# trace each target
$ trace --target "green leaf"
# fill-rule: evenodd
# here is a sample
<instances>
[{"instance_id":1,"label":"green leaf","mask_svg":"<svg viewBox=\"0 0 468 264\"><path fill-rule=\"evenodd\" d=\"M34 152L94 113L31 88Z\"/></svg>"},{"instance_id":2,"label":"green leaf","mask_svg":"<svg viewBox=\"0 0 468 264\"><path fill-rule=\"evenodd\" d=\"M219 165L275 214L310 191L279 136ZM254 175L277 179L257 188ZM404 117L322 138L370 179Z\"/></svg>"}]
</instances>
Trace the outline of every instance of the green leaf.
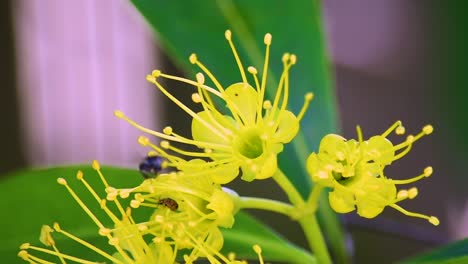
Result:
<instances>
[{"instance_id":1,"label":"green leaf","mask_svg":"<svg viewBox=\"0 0 468 264\"><path fill-rule=\"evenodd\" d=\"M224 253L235 252L240 259L259 259L251 247L255 244L261 245L262 250L262 254L265 259L269 261L275 261L301 264L312 264L316 263L316 259L304 250L295 246L277 234L262 223L247 214L247 213L240 212L235 216L236 221L232 229L222 229L225 240L224 249L228 250Z\"/></svg>"},{"instance_id":2,"label":"green leaf","mask_svg":"<svg viewBox=\"0 0 468 264\"><path fill-rule=\"evenodd\" d=\"M410 264L414 263L421 264L461 264L468 263L468 238L445 246L435 249L431 251L409 259L400 263L402 264Z\"/></svg>"},{"instance_id":3,"label":"green leaf","mask_svg":"<svg viewBox=\"0 0 468 264\"><path fill-rule=\"evenodd\" d=\"M107 219L100 214L99 206L84 187L75 178L76 173L79 169L84 173L85 179L104 198L104 186L96 172L89 166L72 166L70 167L61 167L24 170L12 173L3 177L0 186L0 209L3 213L0 219L0 226L2 226L2 234L0 242L0 254L4 263L24 263L16 256L22 243L28 242L34 245L44 246L39 242L40 227L44 224L51 225L55 222L59 222L62 228L102 249L107 249L107 252L113 252L113 248L108 245L107 240L98 235L96 226L72 198L63 186L57 184L56 179L63 176L79 196L92 210L100 219ZM295 247L258 221L247 214L240 212L236 217L236 222L234 228L224 230L226 247L241 257L257 258L252 248L253 244L261 244L263 251L263 256L270 260L284 261L293 259L297 259L296 263L315 263L315 258L302 249ZM111 167L103 167L102 170L111 186L118 187L133 187L141 183L142 178L138 171L128 169ZM62 236L53 236L60 250L71 255L92 259L96 256L93 252ZM150 212L141 209L132 211L135 219L141 219L146 212L146 218Z\"/></svg>"},{"instance_id":4,"label":"green leaf","mask_svg":"<svg viewBox=\"0 0 468 264\"><path fill-rule=\"evenodd\" d=\"M224 37L225 29L231 29L233 33L233 40L237 47L244 66L254 65L260 72L263 66L263 56L264 50L263 35L268 32L272 34L273 38L267 87L276 87L282 70L281 56L285 51L297 54L298 60L291 73L290 109L297 113L303 104L304 94L311 91L315 94L315 98L301 125L301 131L293 142L287 146L279 158L281 167L305 198L311 190L311 183L306 173L305 161L309 153L317 147L322 137L337 130L336 101L330 73L321 21L319 1L301 0L278 3L266 0L248 1L249 0L188 1L132 0L133 3L151 25L158 35L158 39L171 57L180 67L193 76L194 72L199 70L188 62L188 56L195 51L199 59L209 68L225 87L240 80L240 75L229 47ZM346 263L347 259L344 247L344 237L341 225L325 201L320 204L319 216L326 235L333 249L337 262ZM267 92L271 98L276 89L268 88Z\"/></svg>"},{"instance_id":5,"label":"green leaf","mask_svg":"<svg viewBox=\"0 0 468 264\"><path fill-rule=\"evenodd\" d=\"M2 234L0 242L0 255L3 263L25 263L16 256L22 243L29 242L33 245L42 245L39 241L40 229L43 224L51 225L55 222L59 223L63 229L91 242L101 248L109 248L107 241L97 235L97 227L67 192L65 188L57 183L56 179L63 176L88 205L95 205L93 212L100 212L98 204L75 178L77 170L83 171L86 180L94 187L98 186L97 192L103 194L104 188L96 172L89 166L71 166L40 169L23 170L3 176L0 186L0 209L2 213L0 224L2 228ZM116 187L129 187L138 185L143 179L136 170L108 167L103 167L102 170L109 182ZM81 247L67 239L62 240L63 236L57 236L58 248L73 255L86 257L93 256L89 250Z\"/></svg>"}]
</instances>

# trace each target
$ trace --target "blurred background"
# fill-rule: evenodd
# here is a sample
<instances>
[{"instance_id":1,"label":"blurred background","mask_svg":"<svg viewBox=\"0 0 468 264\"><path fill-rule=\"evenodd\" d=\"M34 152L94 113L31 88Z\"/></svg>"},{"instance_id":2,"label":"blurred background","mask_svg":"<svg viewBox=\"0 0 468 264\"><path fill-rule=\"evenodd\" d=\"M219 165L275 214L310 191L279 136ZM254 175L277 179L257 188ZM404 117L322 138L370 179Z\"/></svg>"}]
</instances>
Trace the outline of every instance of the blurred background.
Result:
<instances>
[{"instance_id":1,"label":"blurred background","mask_svg":"<svg viewBox=\"0 0 468 264\"><path fill-rule=\"evenodd\" d=\"M396 0L388 1L363 0L353 1L324 0L322 4L323 16L333 68L342 132L346 138L356 138L355 125L360 124L366 137L380 133L397 120L402 120L408 133L417 133L424 124L431 123L435 128L434 134L417 142L408 156L393 165L386 175L393 178L407 178L417 175L428 165L434 166L435 174L429 180L418 182L420 197L402 205L409 209L437 215L442 221L441 226L437 228L411 220L388 208L381 217L368 221L351 214L344 216L343 220L354 237L353 246L357 263L373 263L379 256L387 255L389 263L444 243L468 236L468 200L466 168L468 123L465 92L468 82L466 71L466 43L468 19L455 1ZM5 0L0 2L1 70L0 109L3 114L1 138L3 149L0 153L0 174L25 167L86 163L95 158L105 164L135 167L146 152L135 142L139 132L113 116L113 110L122 109L130 116L138 117L139 123L159 130L167 119L176 127L186 124L187 117L158 98L158 94L145 80L145 75L157 67L173 73L179 71L158 45L158 36L153 33L139 13L127 1L63 1ZM271 224L283 232L300 232L293 229L288 231L281 230L283 225L280 221ZM399 246L399 249L388 256L389 249ZM376 230L387 235L376 234Z\"/></svg>"}]
</instances>

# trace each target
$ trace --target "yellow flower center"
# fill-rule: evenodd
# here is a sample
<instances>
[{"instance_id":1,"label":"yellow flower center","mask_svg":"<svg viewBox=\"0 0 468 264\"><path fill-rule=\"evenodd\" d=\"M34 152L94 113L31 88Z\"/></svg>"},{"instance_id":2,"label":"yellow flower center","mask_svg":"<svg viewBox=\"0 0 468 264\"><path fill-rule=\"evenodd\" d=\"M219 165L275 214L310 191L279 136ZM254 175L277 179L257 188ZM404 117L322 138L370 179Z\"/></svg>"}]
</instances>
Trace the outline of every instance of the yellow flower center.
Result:
<instances>
[{"instance_id":1,"label":"yellow flower center","mask_svg":"<svg viewBox=\"0 0 468 264\"><path fill-rule=\"evenodd\" d=\"M257 129L249 129L240 134L234 141L234 148L243 156L250 159L254 159L257 158L263 154L263 142L261 138L258 133Z\"/></svg>"}]
</instances>

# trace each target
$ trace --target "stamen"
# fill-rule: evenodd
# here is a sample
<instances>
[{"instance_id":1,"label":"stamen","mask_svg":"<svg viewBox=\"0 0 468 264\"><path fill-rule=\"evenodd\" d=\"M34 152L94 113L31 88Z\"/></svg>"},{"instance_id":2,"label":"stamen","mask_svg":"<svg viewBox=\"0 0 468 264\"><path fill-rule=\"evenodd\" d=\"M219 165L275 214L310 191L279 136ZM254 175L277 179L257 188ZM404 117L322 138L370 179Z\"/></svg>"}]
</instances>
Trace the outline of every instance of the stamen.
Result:
<instances>
[{"instance_id":1,"label":"stamen","mask_svg":"<svg viewBox=\"0 0 468 264\"><path fill-rule=\"evenodd\" d=\"M234 44L233 43L231 37L232 34L230 30L226 30L225 33L225 37L228 42L230 46L235 59L240 71L243 83L247 83L247 80L245 72L240 59L238 55L237 51Z\"/></svg>"},{"instance_id":2,"label":"stamen","mask_svg":"<svg viewBox=\"0 0 468 264\"><path fill-rule=\"evenodd\" d=\"M195 103L201 103L202 100L200 94L198 93L193 93L191 97L192 101Z\"/></svg>"},{"instance_id":3,"label":"stamen","mask_svg":"<svg viewBox=\"0 0 468 264\"><path fill-rule=\"evenodd\" d=\"M196 87L198 83L192 80L180 77L162 73L161 72L160 76L167 79L177 81L191 85ZM206 85L201 85L201 88L205 91L207 91L221 98L222 98L222 96L220 92L218 90L214 89L213 88ZM149 82L153 83L156 82L156 79L149 79L147 78Z\"/></svg>"},{"instance_id":4,"label":"stamen","mask_svg":"<svg viewBox=\"0 0 468 264\"><path fill-rule=\"evenodd\" d=\"M270 46L272 41L272 37L270 33L267 33L264 38L265 50L265 56L263 69L261 85L258 98L258 105L260 106L264 100L265 96L266 85L268 72L268 68L270 53ZM259 116L261 116L261 109L257 109L258 115Z\"/></svg>"},{"instance_id":5,"label":"stamen","mask_svg":"<svg viewBox=\"0 0 468 264\"><path fill-rule=\"evenodd\" d=\"M107 189L110 187L102 172L101 171L100 166L97 160L93 160L92 165L93 169L97 172L101 180ZM94 196L98 203L102 204L102 199L97 194L91 186L84 178L82 174L80 178L79 176L79 180L83 183L90 193ZM101 207L112 220L115 223L119 221L119 219L106 207L102 207L101 205ZM122 206L119 201L116 198L114 201L119 211L122 215L124 215L124 211Z\"/></svg>"},{"instance_id":6,"label":"stamen","mask_svg":"<svg viewBox=\"0 0 468 264\"><path fill-rule=\"evenodd\" d=\"M408 198L410 199L414 199L418 194L418 189L415 187L414 187L408 190Z\"/></svg>"},{"instance_id":7,"label":"stamen","mask_svg":"<svg viewBox=\"0 0 468 264\"><path fill-rule=\"evenodd\" d=\"M58 178L57 181L59 184L65 186L68 191L73 198L93 221L99 228L103 228L104 226L98 219L85 204L71 188L67 183L67 181L63 178Z\"/></svg>"},{"instance_id":8,"label":"stamen","mask_svg":"<svg viewBox=\"0 0 468 264\"><path fill-rule=\"evenodd\" d=\"M426 219L432 224L436 226L437 226L441 223L440 222L438 218L434 216L430 216L418 213L411 212L395 204L390 204L388 205L395 209L408 216L413 217L419 218Z\"/></svg>"},{"instance_id":9,"label":"stamen","mask_svg":"<svg viewBox=\"0 0 468 264\"><path fill-rule=\"evenodd\" d=\"M395 180L391 179L391 181L395 184L406 184L414 182L419 180L423 178L431 176L433 171L432 167L426 167L424 170L424 172L422 174L412 178L404 180Z\"/></svg>"},{"instance_id":10,"label":"stamen","mask_svg":"<svg viewBox=\"0 0 468 264\"><path fill-rule=\"evenodd\" d=\"M58 223L54 223L53 227L54 227L55 231L62 234L76 242L92 250L102 256L108 259L114 263L118 263L125 264L121 260L117 259L111 255L102 250L87 242L61 229ZM115 248L122 254L123 251L120 249L119 251L120 246ZM123 256L127 255L124 252ZM78 262L81 263L88 263L86 262ZM88 262L91 263L96 263L94 262Z\"/></svg>"},{"instance_id":11,"label":"stamen","mask_svg":"<svg viewBox=\"0 0 468 264\"><path fill-rule=\"evenodd\" d=\"M382 137L386 137L394 130L401 126L402 126L402 122L398 120L383 133L381 135Z\"/></svg>"},{"instance_id":12,"label":"stamen","mask_svg":"<svg viewBox=\"0 0 468 264\"><path fill-rule=\"evenodd\" d=\"M433 126L431 125L427 125L423 127L423 132L427 135L431 134L433 131Z\"/></svg>"},{"instance_id":13,"label":"stamen","mask_svg":"<svg viewBox=\"0 0 468 264\"><path fill-rule=\"evenodd\" d=\"M208 157L206 158L214 157L218 158L225 157L230 157L233 155L230 153L219 153L205 152L191 151L187 151L173 146L166 141L162 141L161 143L161 147L165 148L180 154L182 155L194 157Z\"/></svg>"},{"instance_id":14,"label":"stamen","mask_svg":"<svg viewBox=\"0 0 468 264\"><path fill-rule=\"evenodd\" d=\"M253 249L258 256L260 264L264 264L264 261L262 255L262 251L260 246L256 244L256 245L253 246Z\"/></svg>"},{"instance_id":15,"label":"stamen","mask_svg":"<svg viewBox=\"0 0 468 264\"><path fill-rule=\"evenodd\" d=\"M202 123L205 127L210 129L214 133L226 140L227 140L226 136L217 129L203 119L192 110L185 105L175 97L166 90L162 85L157 82L153 83L159 88L161 92L174 102L177 105L193 118Z\"/></svg>"},{"instance_id":16,"label":"stamen","mask_svg":"<svg viewBox=\"0 0 468 264\"><path fill-rule=\"evenodd\" d=\"M97 262L90 261L75 257L65 254L47 249L42 248L33 246L29 246L28 250L29 249L44 253L61 258L66 259L73 261L77 263L88 264L94 264ZM55 262L50 262L28 254L31 259L32 259L38 263L53 263ZM120 262L116 262L118 263L125 264L121 262Z\"/></svg>"},{"instance_id":17,"label":"stamen","mask_svg":"<svg viewBox=\"0 0 468 264\"><path fill-rule=\"evenodd\" d=\"M402 126L398 126L395 131L396 134L399 135L403 135L405 132L405 127L401 125Z\"/></svg>"},{"instance_id":18,"label":"stamen","mask_svg":"<svg viewBox=\"0 0 468 264\"><path fill-rule=\"evenodd\" d=\"M362 144L363 140L363 134L360 126L358 125L357 124L356 129L359 143Z\"/></svg>"},{"instance_id":19,"label":"stamen","mask_svg":"<svg viewBox=\"0 0 468 264\"><path fill-rule=\"evenodd\" d=\"M173 132L173 131L172 127L168 126L167 126L163 129L163 133L167 135L171 135Z\"/></svg>"},{"instance_id":20,"label":"stamen","mask_svg":"<svg viewBox=\"0 0 468 264\"><path fill-rule=\"evenodd\" d=\"M313 99L314 98L314 94L311 92L310 92L306 94L304 98L304 103L298 115L297 116L298 120L301 121L310 104L310 103Z\"/></svg>"},{"instance_id":21,"label":"stamen","mask_svg":"<svg viewBox=\"0 0 468 264\"><path fill-rule=\"evenodd\" d=\"M206 66L199 61L195 53L194 53L190 55L189 59L192 64L196 64L203 72L207 74L210 79L212 80L216 87L219 91L218 93L222 99L222 94L223 94L225 90L218 80L216 78Z\"/></svg>"},{"instance_id":22,"label":"stamen","mask_svg":"<svg viewBox=\"0 0 468 264\"><path fill-rule=\"evenodd\" d=\"M141 131L160 138L182 143L193 145L203 145L207 147L214 148L222 148L227 149L227 147L223 145L215 144L206 142L196 141L179 136L178 135L174 136L165 135L164 133L157 132L144 127L138 124L134 121L125 116L122 112L117 110L118 111L113 111L115 116L124 120Z\"/></svg>"}]
</instances>

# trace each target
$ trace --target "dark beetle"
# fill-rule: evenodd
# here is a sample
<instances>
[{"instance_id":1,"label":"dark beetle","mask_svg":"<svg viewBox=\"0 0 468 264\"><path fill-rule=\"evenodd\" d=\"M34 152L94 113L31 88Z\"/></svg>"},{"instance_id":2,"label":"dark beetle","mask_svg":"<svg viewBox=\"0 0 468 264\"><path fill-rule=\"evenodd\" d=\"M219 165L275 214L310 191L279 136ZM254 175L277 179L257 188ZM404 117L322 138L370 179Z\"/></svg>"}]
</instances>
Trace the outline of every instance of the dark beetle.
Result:
<instances>
[{"instance_id":1,"label":"dark beetle","mask_svg":"<svg viewBox=\"0 0 468 264\"><path fill-rule=\"evenodd\" d=\"M168 208L172 211L176 211L177 210L179 205L178 204L176 201L170 198L163 198L158 201L159 206L160 205L163 205Z\"/></svg>"}]
</instances>

